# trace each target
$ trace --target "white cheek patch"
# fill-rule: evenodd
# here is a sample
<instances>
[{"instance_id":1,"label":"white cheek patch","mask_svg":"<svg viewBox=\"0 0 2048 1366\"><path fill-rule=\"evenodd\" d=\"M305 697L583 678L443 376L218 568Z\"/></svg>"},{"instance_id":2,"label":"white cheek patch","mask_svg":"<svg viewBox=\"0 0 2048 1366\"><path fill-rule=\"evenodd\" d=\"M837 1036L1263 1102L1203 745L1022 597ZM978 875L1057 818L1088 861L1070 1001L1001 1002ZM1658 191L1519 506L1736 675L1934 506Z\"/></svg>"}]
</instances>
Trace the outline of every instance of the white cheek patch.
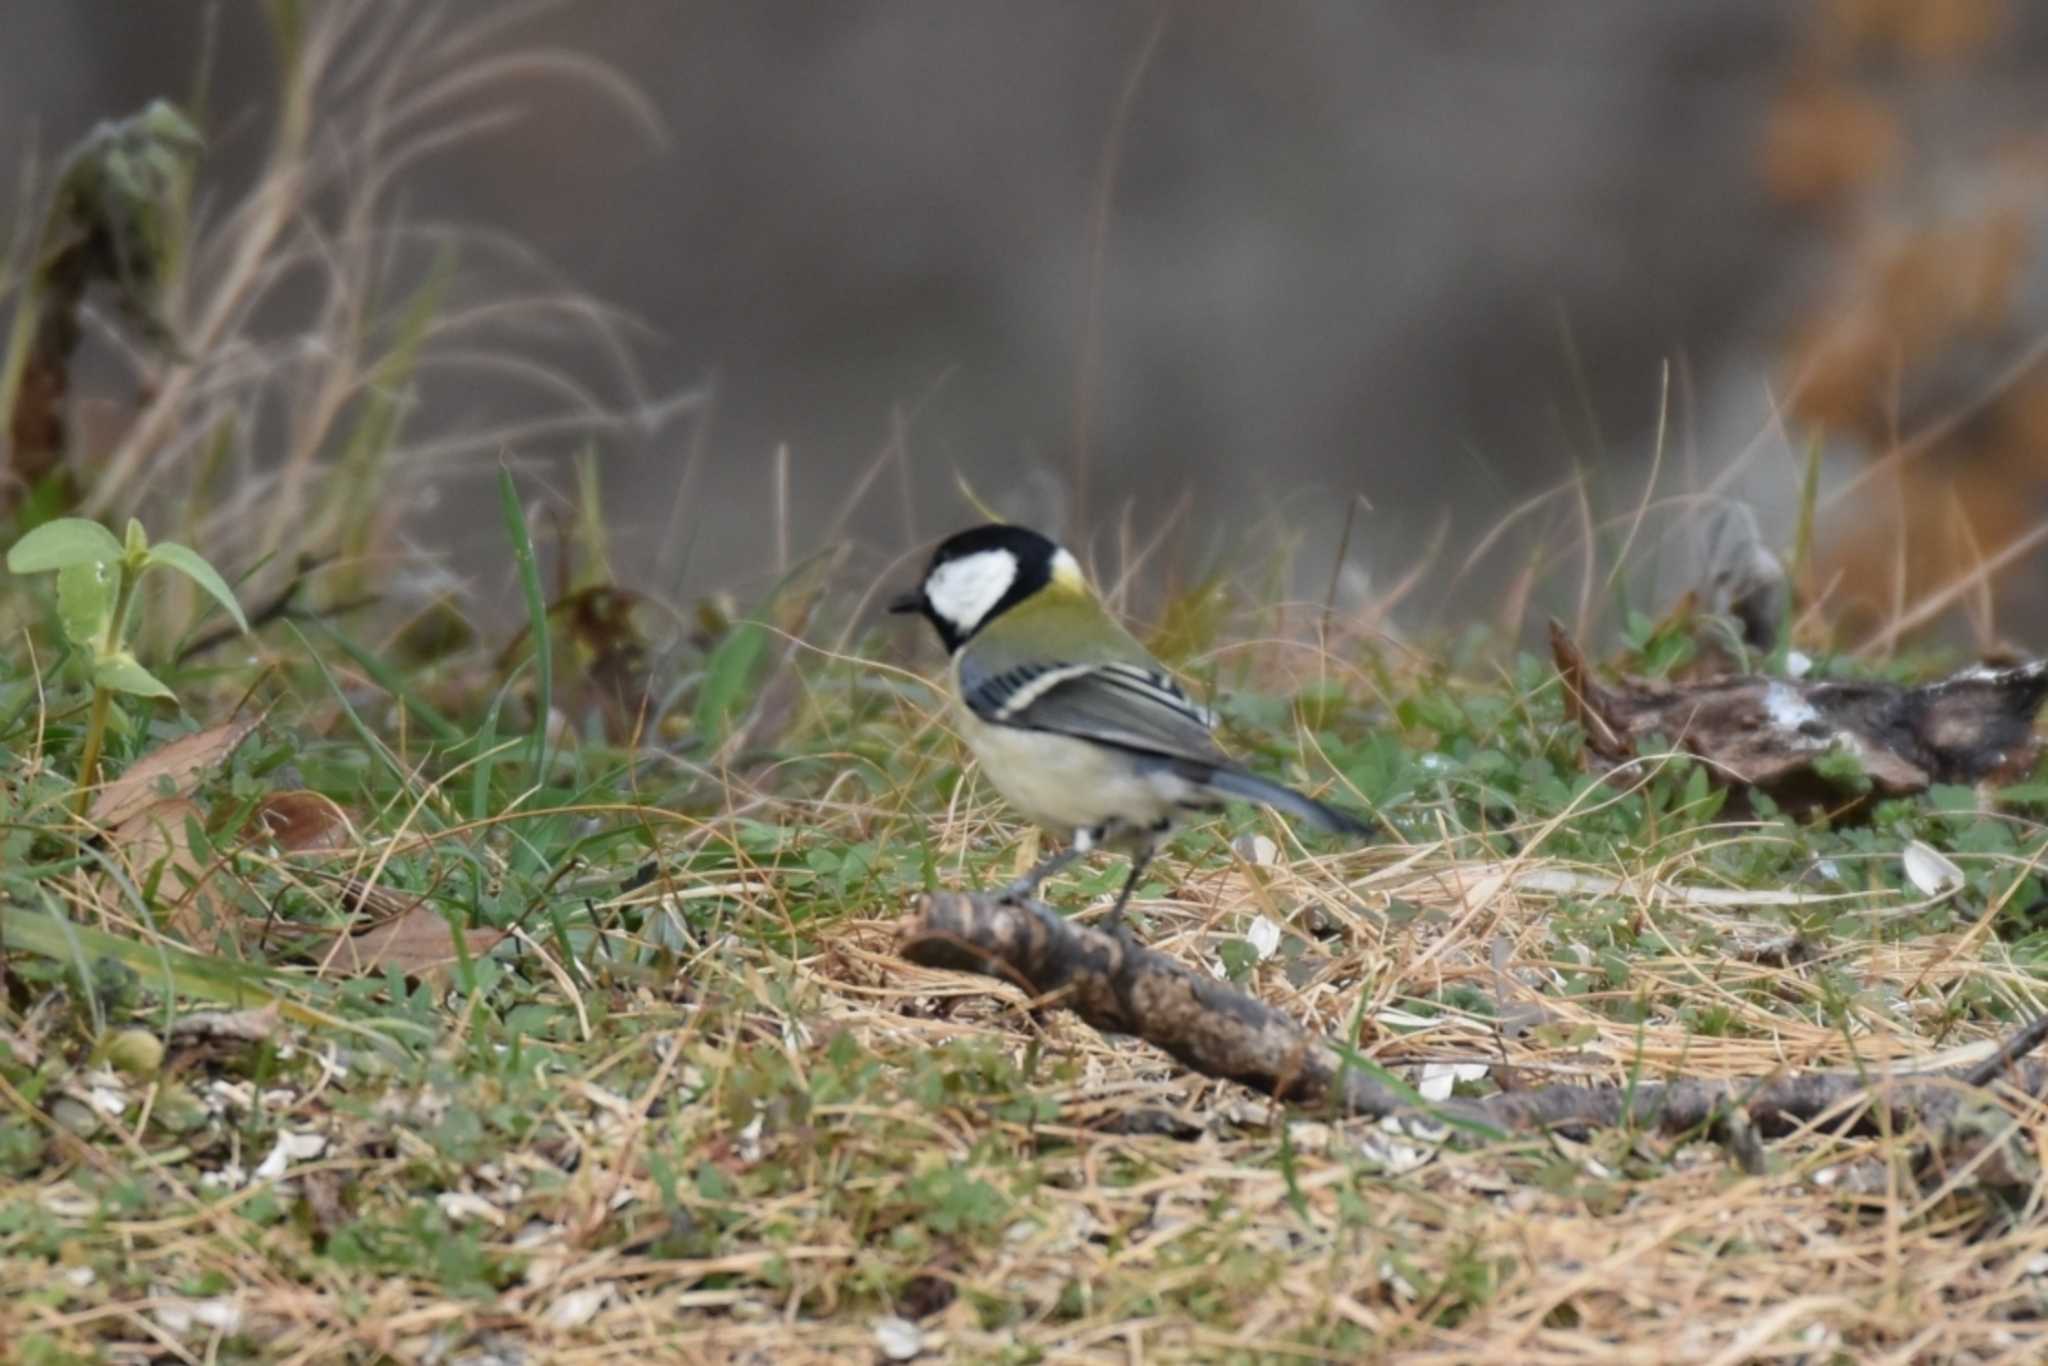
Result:
<instances>
[{"instance_id":1,"label":"white cheek patch","mask_svg":"<svg viewBox=\"0 0 2048 1366\"><path fill-rule=\"evenodd\" d=\"M1013 552L991 548L937 566L926 582L926 594L933 610L963 634L971 632L1007 593L1017 578L1018 564Z\"/></svg>"}]
</instances>

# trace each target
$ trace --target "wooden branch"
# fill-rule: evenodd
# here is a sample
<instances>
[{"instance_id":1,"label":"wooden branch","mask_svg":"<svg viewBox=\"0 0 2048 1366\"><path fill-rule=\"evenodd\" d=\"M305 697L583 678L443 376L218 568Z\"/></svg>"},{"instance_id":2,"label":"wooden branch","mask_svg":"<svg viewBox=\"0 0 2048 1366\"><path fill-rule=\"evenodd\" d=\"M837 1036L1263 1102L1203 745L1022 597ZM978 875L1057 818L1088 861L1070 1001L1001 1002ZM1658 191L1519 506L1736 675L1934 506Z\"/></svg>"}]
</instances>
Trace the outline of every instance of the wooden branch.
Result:
<instances>
[{"instance_id":1,"label":"wooden branch","mask_svg":"<svg viewBox=\"0 0 2048 1366\"><path fill-rule=\"evenodd\" d=\"M1197 1072L1242 1083L1274 1097L1305 1105L1334 1104L1353 1114L1390 1114L1404 1108L1403 1096L1359 1069L1343 1070L1338 1052L1280 1011L1153 950L1067 921L1040 903L1011 904L986 895L940 893L920 896L899 937L898 952L920 965L981 973L1011 982L1041 1003L1065 1006L1100 1031L1137 1035Z\"/></svg>"},{"instance_id":2,"label":"wooden branch","mask_svg":"<svg viewBox=\"0 0 2048 1366\"><path fill-rule=\"evenodd\" d=\"M1945 1121L1973 1089L2001 1076L2031 1097L2048 1094L2048 1065L2023 1058L2048 1036L2048 1018L2030 1022L1985 1063L1961 1073L1814 1073L1721 1081L1685 1079L1580 1086L1560 1084L1420 1107L1364 1069L1346 1066L1338 1047L1276 1009L1162 953L1071 923L1040 903L1011 904L989 895L948 892L919 896L899 931L898 952L918 965L979 973L1015 984L1040 1004L1065 1006L1099 1031L1136 1035L1196 1072L1244 1084L1282 1101L1364 1117L1398 1116L1483 1125L1497 1130L1588 1129L1630 1124L1668 1134L1714 1128L1739 1107L1763 1134L1779 1135L1836 1113L1854 1131L1874 1130L1879 1107L1888 1107L1891 1127Z\"/></svg>"}]
</instances>

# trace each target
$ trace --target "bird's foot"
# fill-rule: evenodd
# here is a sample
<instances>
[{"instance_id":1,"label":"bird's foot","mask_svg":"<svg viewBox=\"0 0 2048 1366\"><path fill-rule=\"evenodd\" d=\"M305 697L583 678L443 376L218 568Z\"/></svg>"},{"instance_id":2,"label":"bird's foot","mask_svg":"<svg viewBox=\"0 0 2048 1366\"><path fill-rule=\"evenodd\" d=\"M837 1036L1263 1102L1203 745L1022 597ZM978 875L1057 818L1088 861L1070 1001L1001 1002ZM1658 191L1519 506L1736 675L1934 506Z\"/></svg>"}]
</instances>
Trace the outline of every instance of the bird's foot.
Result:
<instances>
[{"instance_id":1,"label":"bird's foot","mask_svg":"<svg viewBox=\"0 0 2048 1366\"><path fill-rule=\"evenodd\" d=\"M1029 878L1018 878L1007 885L998 896L998 903L1019 906L1025 905L1033 898L1038 886L1037 881Z\"/></svg>"},{"instance_id":2,"label":"bird's foot","mask_svg":"<svg viewBox=\"0 0 2048 1366\"><path fill-rule=\"evenodd\" d=\"M1124 907L1120 904L1113 909L1098 928L1100 932L1114 939L1127 948L1136 947L1136 941L1125 918Z\"/></svg>"}]
</instances>

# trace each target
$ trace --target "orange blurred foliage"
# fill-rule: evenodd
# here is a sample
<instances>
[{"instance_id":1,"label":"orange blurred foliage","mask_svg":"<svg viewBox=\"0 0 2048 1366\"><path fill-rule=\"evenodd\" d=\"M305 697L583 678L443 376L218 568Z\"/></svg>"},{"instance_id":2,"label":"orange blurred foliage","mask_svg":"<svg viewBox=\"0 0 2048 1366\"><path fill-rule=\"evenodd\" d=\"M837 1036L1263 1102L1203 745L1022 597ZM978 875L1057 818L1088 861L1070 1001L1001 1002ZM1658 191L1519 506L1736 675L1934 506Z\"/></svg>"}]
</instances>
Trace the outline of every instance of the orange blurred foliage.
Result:
<instances>
[{"instance_id":1,"label":"orange blurred foliage","mask_svg":"<svg viewBox=\"0 0 2048 1366\"><path fill-rule=\"evenodd\" d=\"M1990 590L1957 592L1991 557L2036 529L2048 490L2048 368L2015 363L2044 322L2021 314L2021 296L2041 264L2035 247L2048 227L2048 143L2016 136L1995 149L1961 154L1929 133L1916 143L1901 112L1872 89L1887 89L1901 106L1916 84L1966 79L1969 61L1986 53L2010 17L2004 0L1832 0L1822 8L1798 77L1786 84L1765 125L1758 172L1768 193L1800 210L1826 214L1837 245L1831 280L1791 326L1785 348L1786 414L1797 430L1858 448L1873 463L1828 505L1802 591L1827 600L1826 617L1852 636L1867 633L1932 596L1987 602Z\"/></svg>"},{"instance_id":2,"label":"orange blurred foliage","mask_svg":"<svg viewBox=\"0 0 2048 1366\"><path fill-rule=\"evenodd\" d=\"M1761 170L1768 190L1779 200L1802 207L1824 207L1889 172L1898 159L1900 136L1893 115L1878 101L1841 82L1816 76L1797 81L1780 96L1767 120Z\"/></svg>"},{"instance_id":3,"label":"orange blurred foliage","mask_svg":"<svg viewBox=\"0 0 2048 1366\"><path fill-rule=\"evenodd\" d=\"M1825 7L1819 39L1835 49L1883 53L1922 63L1953 61L1977 54L2004 31L2009 16L2005 0L1831 0Z\"/></svg>"}]
</instances>

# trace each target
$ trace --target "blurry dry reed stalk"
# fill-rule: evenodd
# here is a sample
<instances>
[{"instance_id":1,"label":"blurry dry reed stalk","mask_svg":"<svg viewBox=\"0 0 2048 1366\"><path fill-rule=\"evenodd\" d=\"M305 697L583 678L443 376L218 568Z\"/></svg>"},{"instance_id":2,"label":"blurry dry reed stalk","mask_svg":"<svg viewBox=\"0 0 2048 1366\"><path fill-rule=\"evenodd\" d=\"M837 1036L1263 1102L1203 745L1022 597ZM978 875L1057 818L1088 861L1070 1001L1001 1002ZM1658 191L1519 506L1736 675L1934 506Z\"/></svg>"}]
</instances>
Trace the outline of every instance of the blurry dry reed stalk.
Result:
<instances>
[{"instance_id":1,"label":"blurry dry reed stalk","mask_svg":"<svg viewBox=\"0 0 2048 1366\"><path fill-rule=\"evenodd\" d=\"M192 241L166 310L185 361L158 365L142 376L141 401L106 449L75 453L85 472L84 514L111 519L139 512L255 578L244 590L260 593L289 576L300 554L341 555L340 573L357 576L365 560L397 553L408 518L433 505L437 479L543 445L649 433L696 400L695 392L652 394L635 369L637 322L576 290L522 244L488 228L421 221L406 212L405 190L431 161L519 124L526 93L541 83L568 82L610 104L639 135L663 138L652 106L613 69L571 49L515 46L520 6L479 16L457 5L391 6L360 0L271 7L281 77L270 142L252 184L220 202L202 163ZM506 418L416 434L406 428L439 383L480 377L527 397ZM605 360L620 397L601 396L550 360L538 344L565 339Z\"/></svg>"}]
</instances>

